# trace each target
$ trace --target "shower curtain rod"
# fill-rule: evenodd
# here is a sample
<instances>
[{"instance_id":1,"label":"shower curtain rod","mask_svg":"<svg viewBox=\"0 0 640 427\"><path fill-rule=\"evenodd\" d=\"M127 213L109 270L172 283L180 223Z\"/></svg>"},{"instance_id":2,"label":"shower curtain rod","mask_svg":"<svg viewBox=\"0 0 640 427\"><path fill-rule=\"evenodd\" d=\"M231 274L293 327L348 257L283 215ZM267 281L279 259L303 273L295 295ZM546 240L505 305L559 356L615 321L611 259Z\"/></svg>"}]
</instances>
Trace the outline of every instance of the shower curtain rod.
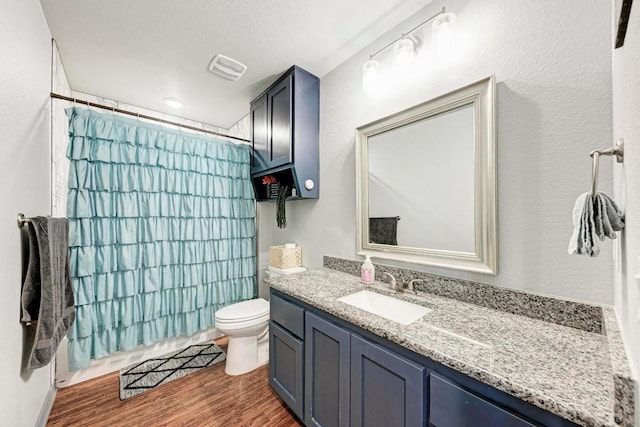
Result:
<instances>
[{"instance_id":1,"label":"shower curtain rod","mask_svg":"<svg viewBox=\"0 0 640 427\"><path fill-rule=\"evenodd\" d=\"M53 99L63 100L92 107L111 111L117 113L123 114L154 121L175 126L181 128L192 130L207 134L224 137L244 142L250 142L250 140L225 134L221 133L174 122L148 115L135 113L110 106L95 103L84 100L58 94L51 92L49 96Z\"/></svg>"}]
</instances>

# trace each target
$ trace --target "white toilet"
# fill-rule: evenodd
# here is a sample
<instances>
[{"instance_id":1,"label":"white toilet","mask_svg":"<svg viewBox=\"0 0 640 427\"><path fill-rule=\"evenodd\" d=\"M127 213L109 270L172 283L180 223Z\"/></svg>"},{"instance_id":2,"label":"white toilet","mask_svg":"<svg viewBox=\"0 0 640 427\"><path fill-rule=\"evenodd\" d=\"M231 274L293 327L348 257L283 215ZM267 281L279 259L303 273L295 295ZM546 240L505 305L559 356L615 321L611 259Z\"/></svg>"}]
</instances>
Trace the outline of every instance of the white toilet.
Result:
<instances>
[{"instance_id":1,"label":"white toilet","mask_svg":"<svg viewBox=\"0 0 640 427\"><path fill-rule=\"evenodd\" d=\"M217 311L215 315L215 325L218 330L229 337L227 352L225 372L229 375L240 375L251 371L267 363L269 358L268 341L269 307L269 302L261 298L234 303Z\"/></svg>"},{"instance_id":2,"label":"white toilet","mask_svg":"<svg viewBox=\"0 0 640 427\"><path fill-rule=\"evenodd\" d=\"M215 325L218 331L229 337L227 352L225 372L229 375L242 375L268 363L269 359L269 340L268 327L270 318L269 314L269 302L262 298L258 298L237 303L224 307L215 313ZM265 273L270 277L298 273L307 270L303 267L296 267L288 269L279 269L269 266Z\"/></svg>"}]
</instances>

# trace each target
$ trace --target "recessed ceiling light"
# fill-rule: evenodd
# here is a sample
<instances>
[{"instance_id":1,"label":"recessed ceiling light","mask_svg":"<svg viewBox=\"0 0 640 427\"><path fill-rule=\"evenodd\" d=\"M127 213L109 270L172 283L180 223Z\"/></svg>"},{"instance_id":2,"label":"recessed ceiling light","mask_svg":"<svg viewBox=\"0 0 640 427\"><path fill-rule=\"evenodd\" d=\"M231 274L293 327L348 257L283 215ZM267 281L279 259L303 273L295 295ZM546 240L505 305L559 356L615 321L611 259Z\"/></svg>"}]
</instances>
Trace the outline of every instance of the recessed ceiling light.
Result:
<instances>
[{"instance_id":1,"label":"recessed ceiling light","mask_svg":"<svg viewBox=\"0 0 640 427\"><path fill-rule=\"evenodd\" d=\"M183 103L180 101L174 98L165 98L162 100L166 103L165 104L173 108L178 109L183 107Z\"/></svg>"}]
</instances>

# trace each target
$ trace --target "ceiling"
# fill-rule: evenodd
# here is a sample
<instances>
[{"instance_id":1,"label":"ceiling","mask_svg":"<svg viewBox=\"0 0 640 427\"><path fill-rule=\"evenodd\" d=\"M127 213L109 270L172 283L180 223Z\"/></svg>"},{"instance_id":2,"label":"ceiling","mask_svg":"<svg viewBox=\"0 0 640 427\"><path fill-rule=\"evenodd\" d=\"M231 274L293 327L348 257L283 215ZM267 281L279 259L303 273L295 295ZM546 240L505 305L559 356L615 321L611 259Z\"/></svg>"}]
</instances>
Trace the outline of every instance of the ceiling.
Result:
<instances>
[{"instance_id":1,"label":"ceiling","mask_svg":"<svg viewBox=\"0 0 640 427\"><path fill-rule=\"evenodd\" d=\"M150 109L228 128L248 113L250 101L293 64L297 65L321 77L431 1L427 0L194 0L185 1L165 0L40 0L53 37L57 43L72 89ZM208 68L213 56L219 53L235 59L248 66L246 74L237 82L225 80L211 73ZM179 111L165 106L164 97L177 98L185 104Z\"/></svg>"}]
</instances>

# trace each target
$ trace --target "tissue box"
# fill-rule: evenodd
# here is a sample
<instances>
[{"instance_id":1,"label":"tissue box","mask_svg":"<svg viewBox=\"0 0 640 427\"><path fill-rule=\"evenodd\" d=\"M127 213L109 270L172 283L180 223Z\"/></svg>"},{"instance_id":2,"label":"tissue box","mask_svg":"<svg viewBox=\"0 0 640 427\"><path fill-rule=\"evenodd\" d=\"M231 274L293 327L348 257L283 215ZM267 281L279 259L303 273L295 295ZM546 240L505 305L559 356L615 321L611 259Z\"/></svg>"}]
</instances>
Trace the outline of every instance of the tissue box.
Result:
<instances>
[{"instance_id":1,"label":"tissue box","mask_svg":"<svg viewBox=\"0 0 640 427\"><path fill-rule=\"evenodd\" d=\"M269 265L281 269L286 269L301 266L301 246L287 247L284 245L279 246L273 246L269 248Z\"/></svg>"}]
</instances>

